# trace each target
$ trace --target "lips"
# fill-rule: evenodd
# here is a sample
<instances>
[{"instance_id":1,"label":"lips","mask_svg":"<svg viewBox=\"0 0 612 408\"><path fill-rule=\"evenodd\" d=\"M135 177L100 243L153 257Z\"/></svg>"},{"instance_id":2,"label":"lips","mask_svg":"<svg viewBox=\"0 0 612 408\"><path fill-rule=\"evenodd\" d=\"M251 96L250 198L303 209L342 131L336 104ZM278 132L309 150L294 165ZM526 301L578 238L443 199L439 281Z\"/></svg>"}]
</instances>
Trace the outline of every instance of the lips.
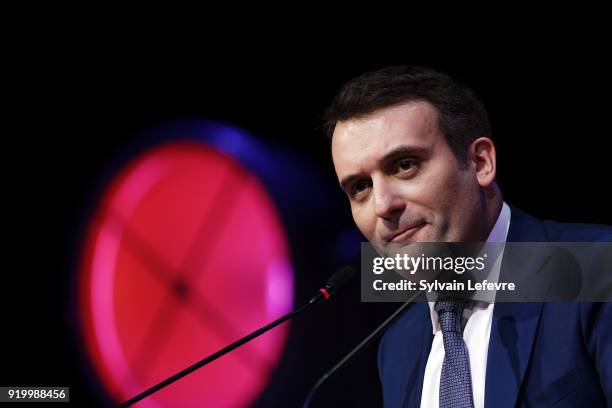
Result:
<instances>
[{"instance_id":1,"label":"lips","mask_svg":"<svg viewBox=\"0 0 612 408\"><path fill-rule=\"evenodd\" d=\"M383 237L384 240L388 242L400 242L408 238L418 231L422 227L427 223L422 222L411 226L407 228L396 231Z\"/></svg>"}]
</instances>

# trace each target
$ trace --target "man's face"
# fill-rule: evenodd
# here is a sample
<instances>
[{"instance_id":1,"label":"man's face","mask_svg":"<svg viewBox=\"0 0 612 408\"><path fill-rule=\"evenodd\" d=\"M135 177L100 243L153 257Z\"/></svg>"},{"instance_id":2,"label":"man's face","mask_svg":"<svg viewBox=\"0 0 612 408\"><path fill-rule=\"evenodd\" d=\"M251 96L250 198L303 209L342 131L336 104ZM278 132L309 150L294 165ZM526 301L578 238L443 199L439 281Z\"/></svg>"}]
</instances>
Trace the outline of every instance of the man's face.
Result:
<instances>
[{"instance_id":1,"label":"man's face","mask_svg":"<svg viewBox=\"0 0 612 408\"><path fill-rule=\"evenodd\" d=\"M336 125L332 141L332 154L335 170L343 190L349 198L355 223L368 240L383 252L415 242L448 242L485 240L480 234L478 226L482 218L483 205L482 191L476 177L474 166L470 162L463 164L458 161L438 128L436 110L429 102L415 101L379 110L362 118L340 122Z\"/></svg>"}]
</instances>

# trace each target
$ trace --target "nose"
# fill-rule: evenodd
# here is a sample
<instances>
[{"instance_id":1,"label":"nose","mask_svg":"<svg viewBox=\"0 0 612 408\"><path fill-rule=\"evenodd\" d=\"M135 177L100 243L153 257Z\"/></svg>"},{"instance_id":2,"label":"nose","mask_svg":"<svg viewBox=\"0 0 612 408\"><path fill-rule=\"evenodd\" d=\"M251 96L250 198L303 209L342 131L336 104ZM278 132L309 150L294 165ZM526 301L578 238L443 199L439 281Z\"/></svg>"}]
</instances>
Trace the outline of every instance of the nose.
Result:
<instances>
[{"instance_id":1,"label":"nose","mask_svg":"<svg viewBox=\"0 0 612 408\"><path fill-rule=\"evenodd\" d=\"M373 180L373 188L375 212L377 216L386 220L394 222L398 220L405 208L405 202L399 193L398 188L392 181L382 178L377 180Z\"/></svg>"}]
</instances>

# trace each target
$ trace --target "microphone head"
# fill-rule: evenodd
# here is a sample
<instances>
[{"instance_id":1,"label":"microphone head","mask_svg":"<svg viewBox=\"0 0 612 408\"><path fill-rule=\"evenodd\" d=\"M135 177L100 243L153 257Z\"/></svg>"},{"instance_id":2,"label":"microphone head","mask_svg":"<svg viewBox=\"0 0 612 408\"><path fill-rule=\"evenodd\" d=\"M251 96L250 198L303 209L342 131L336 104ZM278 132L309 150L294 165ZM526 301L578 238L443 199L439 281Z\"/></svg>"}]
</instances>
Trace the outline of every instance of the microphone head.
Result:
<instances>
[{"instance_id":1,"label":"microphone head","mask_svg":"<svg viewBox=\"0 0 612 408\"><path fill-rule=\"evenodd\" d=\"M357 274L354 268L350 266L345 266L342 268L329 278L326 285L328 285L336 290L344 286L349 283L352 278Z\"/></svg>"}]
</instances>

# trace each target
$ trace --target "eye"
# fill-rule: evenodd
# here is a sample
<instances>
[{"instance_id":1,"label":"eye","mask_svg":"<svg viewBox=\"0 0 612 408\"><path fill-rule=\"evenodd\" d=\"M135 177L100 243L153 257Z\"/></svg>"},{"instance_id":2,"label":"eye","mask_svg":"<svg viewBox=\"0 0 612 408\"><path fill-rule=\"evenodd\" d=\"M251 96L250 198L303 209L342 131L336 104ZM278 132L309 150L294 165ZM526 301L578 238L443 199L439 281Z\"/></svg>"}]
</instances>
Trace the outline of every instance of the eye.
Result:
<instances>
[{"instance_id":1,"label":"eye","mask_svg":"<svg viewBox=\"0 0 612 408\"><path fill-rule=\"evenodd\" d=\"M399 161L396 166L396 171L400 173L404 173L409 172L415 169L417 165L416 161L412 159L404 159L400 161Z\"/></svg>"},{"instance_id":2,"label":"eye","mask_svg":"<svg viewBox=\"0 0 612 408\"><path fill-rule=\"evenodd\" d=\"M360 193L366 190L369 186L369 182L365 180L361 180L356 182L352 185L350 189L350 193L351 197L354 197Z\"/></svg>"}]
</instances>

